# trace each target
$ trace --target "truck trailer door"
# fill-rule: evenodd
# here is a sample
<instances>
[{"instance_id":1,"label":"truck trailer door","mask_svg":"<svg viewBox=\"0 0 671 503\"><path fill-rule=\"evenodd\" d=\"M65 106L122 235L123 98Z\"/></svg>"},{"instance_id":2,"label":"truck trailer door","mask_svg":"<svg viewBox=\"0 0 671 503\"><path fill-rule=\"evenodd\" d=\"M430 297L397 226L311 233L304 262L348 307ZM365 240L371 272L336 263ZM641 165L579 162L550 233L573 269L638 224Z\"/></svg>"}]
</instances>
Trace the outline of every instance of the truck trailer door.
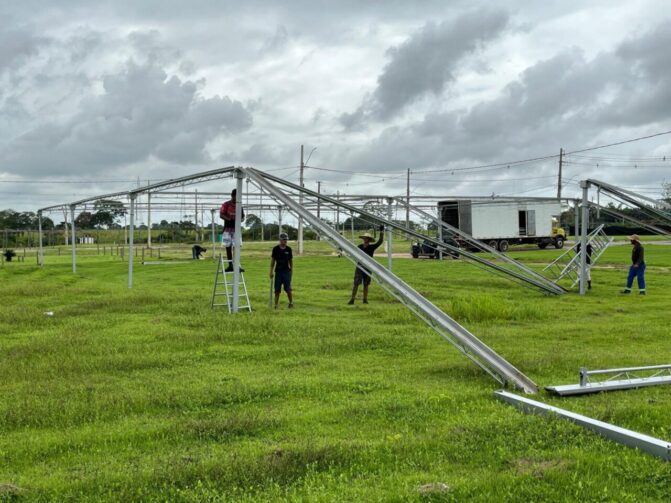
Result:
<instances>
[{"instance_id":1,"label":"truck trailer door","mask_svg":"<svg viewBox=\"0 0 671 503\"><path fill-rule=\"evenodd\" d=\"M527 235L530 236L535 236L536 234L536 227L535 210L528 210L527 213Z\"/></svg>"}]
</instances>

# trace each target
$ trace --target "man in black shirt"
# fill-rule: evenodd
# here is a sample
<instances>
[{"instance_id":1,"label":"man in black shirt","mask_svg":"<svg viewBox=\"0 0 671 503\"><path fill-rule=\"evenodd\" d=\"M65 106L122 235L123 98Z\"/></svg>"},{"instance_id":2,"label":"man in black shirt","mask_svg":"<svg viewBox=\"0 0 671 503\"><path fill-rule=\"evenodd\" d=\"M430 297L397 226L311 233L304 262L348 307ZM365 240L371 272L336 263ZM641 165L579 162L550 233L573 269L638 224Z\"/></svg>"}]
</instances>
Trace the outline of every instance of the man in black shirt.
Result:
<instances>
[{"instance_id":1,"label":"man in black shirt","mask_svg":"<svg viewBox=\"0 0 671 503\"><path fill-rule=\"evenodd\" d=\"M293 300L291 284L291 280L293 268L293 260L292 249L287 245L288 235L282 232L279 237L279 244L273 248L271 257L270 274L270 278L275 278L274 285L274 303L275 309L277 309L282 286L283 286L289 300L288 308L293 308Z\"/></svg>"},{"instance_id":2,"label":"man in black shirt","mask_svg":"<svg viewBox=\"0 0 671 503\"><path fill-rule=\"evenodd\" d=\"M646 290L645 279L644 275L646 267L644 256L644 249L640 242L640 239L638 235L634 234L628 238L633 246L632 253L632 264L630 267L626 286L622 293L627 294L631 293L634 278L636 276L640 295L646 295Z\"/></svg>"},{"instance_id":3,"label":"man in black shirt","mask_svg":"<svg viewBox=\"0 0 671 503\"><path fill-rule=\"evenodd\" d=\"M355 270L353 287L351 297L348 303L350 305L354 304L355 299L359 285L363 283L363 303L368 305L368 296L369 286L371 282L371 278L372 272L362 265L359 262ZM358 248L371 257L373 257L375 250L382 244L384 231L384 227L382 224L379 229L380 232L378 240L372 244L373 236L367 232L359 237L363 240L362 244L358 245Z\"/></svg>"}]
</instances>

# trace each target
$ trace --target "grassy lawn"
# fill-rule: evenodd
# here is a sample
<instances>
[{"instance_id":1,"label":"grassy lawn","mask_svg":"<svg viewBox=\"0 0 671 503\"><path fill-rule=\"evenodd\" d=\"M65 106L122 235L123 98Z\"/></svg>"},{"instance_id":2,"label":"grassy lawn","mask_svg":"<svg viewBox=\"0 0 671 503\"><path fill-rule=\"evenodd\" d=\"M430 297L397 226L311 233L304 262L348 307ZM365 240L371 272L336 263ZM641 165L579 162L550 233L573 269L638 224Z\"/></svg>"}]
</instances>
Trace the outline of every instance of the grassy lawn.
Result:
<instances>
[{"instance_id":1,"label":"grassy lawn","mask_svg":"<svg viewBox=\"0 0 671 503\"><path fill-rule=\"evenodd\" d=\"M68 256L47 255L47 265L40 270L30 261L4 264L0 280L0 501L661 501L668 500L671 464L601 438L567 422L525 415L493 398L497 384L373 283L369 305L346 306L354 268L347 259L334 257L325 243L307 243L308 256L295 258L295 310L268 309L269 244L251 243L242 251L254 312L232 315L209 307L215 265L212 260L137 267L133 290L126 289L126 263L117 257L81 256L77 274L71 273ZM620 296L631 247L611 247L593 271L594 289L583 299L573 292L561 297L544 296L459 261L395 259L393 270L541 386L578 382L578 367L603 368L671 363L669 292L671 288L671 247L649 244L647 250L649 296ZM536 399L671 441L671 392L665 386L565 399L539 392ZM513 257L539 268L560 253L556 250L514 252Z\"/></svg>"}]
</instances>

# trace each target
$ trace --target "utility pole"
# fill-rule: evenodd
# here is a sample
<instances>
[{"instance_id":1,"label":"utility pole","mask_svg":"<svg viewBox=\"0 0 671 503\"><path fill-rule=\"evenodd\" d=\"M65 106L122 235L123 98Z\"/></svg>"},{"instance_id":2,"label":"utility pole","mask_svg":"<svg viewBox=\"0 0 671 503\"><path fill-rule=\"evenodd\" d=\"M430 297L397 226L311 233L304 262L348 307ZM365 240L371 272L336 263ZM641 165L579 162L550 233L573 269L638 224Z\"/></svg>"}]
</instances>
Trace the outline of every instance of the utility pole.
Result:
<instances>
[{"instance_id":1,"label":"utility pole","mask_svg":"<svg viewBox=\"0 0 671 503\"><path fill-rule=\"evenodd\" d=\"M559 162L558 171L558 176L557 197L559 199L561 199L562 179L563 157L563 148L560 148Z\"/></svg>"},{"instance_id":2,"label":"utility pole","mask_svg":"<svg viewBox=\"0 0 671 503\"><path fill-rule=\"evenodd\" d=\"M298 249L299 255L303 255L303 219L299 215L298 228ZM300 187L303 188L304 186L304 147L305 146L301 145L300 154ZM303 193L301 192L299 196L299 202L302 208L303 206Z\"/></svg>"},{"instance_id":3,"label":"utility pole","mask_svg":"<svg viewBox=\"0 0 671 503\"><path fill-rule=\"evenodd\" d=\"M406 196L406 228L410 229L409 228L409 215L410 207L409 209L410 203L410 169L407 169L407 175Z\"/></svg>"}]
</instances>

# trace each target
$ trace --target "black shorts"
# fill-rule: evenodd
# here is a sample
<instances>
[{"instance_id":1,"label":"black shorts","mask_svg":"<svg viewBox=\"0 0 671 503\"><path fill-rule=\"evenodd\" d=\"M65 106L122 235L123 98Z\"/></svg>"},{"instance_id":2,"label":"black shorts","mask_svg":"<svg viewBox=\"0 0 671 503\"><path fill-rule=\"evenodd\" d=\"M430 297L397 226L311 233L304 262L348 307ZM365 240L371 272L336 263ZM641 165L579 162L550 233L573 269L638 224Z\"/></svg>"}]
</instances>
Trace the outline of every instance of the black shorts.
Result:
<instances>
[{"instance_id":1,"label":"black shorts","mask_svg":"<svg viewBox=\"0 0 671 503\"><path fill-rule=\"evenodd\" d=\"M277 272L276 270L274 280L274 289L275 293L280 293L283 286L285 291L289 293L292 291L291 284L291 278L292 274L291 271L283 271Z\"/></svg>"},{"instance_id":2,"label":"black shorts","mask_svg":"<svg viewBox=\"0 0 671 503\"><path fill-rule=\"evenodd\" d=\"M357 267L354 274L354 286L357 286L363 283L364 287L370 285L371 281L371 272L363 270Z\"/></svg>"}]
</instances>

